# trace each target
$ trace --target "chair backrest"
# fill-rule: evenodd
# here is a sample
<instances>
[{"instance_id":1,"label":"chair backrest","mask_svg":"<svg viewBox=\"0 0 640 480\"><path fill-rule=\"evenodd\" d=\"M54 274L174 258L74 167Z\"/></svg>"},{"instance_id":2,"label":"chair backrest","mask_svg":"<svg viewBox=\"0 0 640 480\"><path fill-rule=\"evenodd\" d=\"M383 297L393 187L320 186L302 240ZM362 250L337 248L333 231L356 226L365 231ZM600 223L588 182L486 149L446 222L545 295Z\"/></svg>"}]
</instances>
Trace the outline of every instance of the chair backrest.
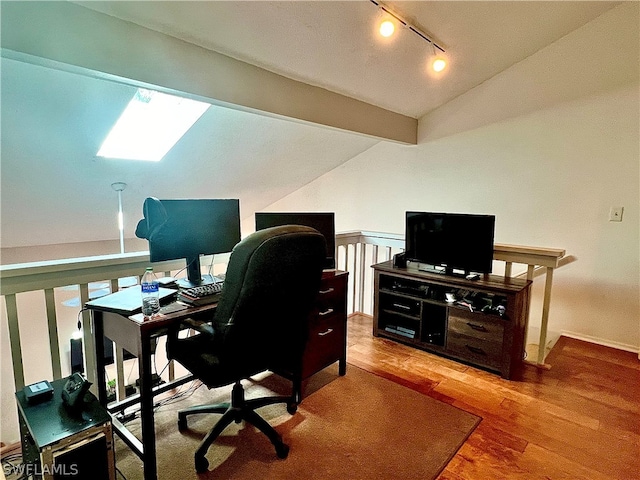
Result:
<instances>
[{"instance_id":1,"label":"chair backrest","mask_svg":"<svg viewBox=\"0 0 640 480\"><path fill-rule=\"evenodd\" d=\"M296 358L302 354L307 333L307 319L318 293L326 251L326 242L321 234L309 227L289 225L261 230L249 236L235 246L229 259L222 296L212 323L219 342L220 361L235 364L240 371L246 371L266 369L270 364Z\"/></svg>"}]
</instances>

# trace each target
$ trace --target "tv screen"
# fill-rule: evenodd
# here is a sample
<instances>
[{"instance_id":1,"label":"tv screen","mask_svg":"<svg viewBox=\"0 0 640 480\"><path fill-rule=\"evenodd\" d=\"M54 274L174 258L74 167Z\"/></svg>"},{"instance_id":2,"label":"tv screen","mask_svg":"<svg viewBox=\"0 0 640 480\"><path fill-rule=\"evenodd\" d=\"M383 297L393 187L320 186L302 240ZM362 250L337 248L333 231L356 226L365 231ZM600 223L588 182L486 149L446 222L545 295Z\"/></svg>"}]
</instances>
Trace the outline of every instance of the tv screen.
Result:
<instances>
[{"instance_id":1,"label":"tv screen","mask_svg":"<svg viewBox=\"0 0 640 480\"><path fill-rule=\"evenodd\" d=\"M193 286L208 281L202 277L200 266L200 255L209 255L230 252L240 240L240 226L239 199L180 199L160 200L153 198L147 198L143 206L145 218L139 222L136 232L136 236L149 239L150 262L155 262L185 258L187 265L187 280L182 286Z\"/></svg>"},{"instance_id":2,"label":"tv screen","mask_svg":"<svg viewBox=\"0 0 640 480\"><path fill-rule=\"evenodd\" d=\"M491 273L492 267L494 242L495 216L491 215L463 214L407 211L406 216L406 260L427 264L444 269L445 273L452 274L457 270L466 273Z\"/></svg>"},{"instance_id":3,"label":"tv screen","mask_svg":"<svg viewBox=\"0 0 640 480\"><path fill-rule=\"evenodd\" d=\"M285 225L299 225L312 227L325 236L327 247L327 256L324 267L326 269L335 269L335 217L333 212L327 213L311 212L285 213L257 212L255 215L256 230Z\"/></svg>"}]
</instances>

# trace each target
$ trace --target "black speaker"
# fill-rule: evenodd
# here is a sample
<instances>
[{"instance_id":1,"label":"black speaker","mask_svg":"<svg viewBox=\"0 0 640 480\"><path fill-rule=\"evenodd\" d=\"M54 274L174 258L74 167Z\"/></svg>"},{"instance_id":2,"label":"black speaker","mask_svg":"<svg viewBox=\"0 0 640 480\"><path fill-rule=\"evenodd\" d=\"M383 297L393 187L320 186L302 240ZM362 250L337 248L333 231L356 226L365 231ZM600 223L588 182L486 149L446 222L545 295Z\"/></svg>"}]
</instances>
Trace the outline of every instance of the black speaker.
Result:
<instances>
[{"instance_id":1,"label":"black speaker","mask_svg":"<svg viewBox=\"0 0 640 480\"><path fill-rule=\"evenodd\" d=\"M406 268L407 264L406 258L406 254L404 252L394 255L393 259L393 263L394 267L401 268Z\"/></svg>"},{"instance_id":2,"label":"black speaker","mask_svg":"<svg viewBox=\"0 0 640 480\"><path fill-rule=\"evenodd\" d=\"M70 341L71 365L71 369L72 373L84 373L83 356L82 338L71 338Z\"/></svg>"}]
</instances>

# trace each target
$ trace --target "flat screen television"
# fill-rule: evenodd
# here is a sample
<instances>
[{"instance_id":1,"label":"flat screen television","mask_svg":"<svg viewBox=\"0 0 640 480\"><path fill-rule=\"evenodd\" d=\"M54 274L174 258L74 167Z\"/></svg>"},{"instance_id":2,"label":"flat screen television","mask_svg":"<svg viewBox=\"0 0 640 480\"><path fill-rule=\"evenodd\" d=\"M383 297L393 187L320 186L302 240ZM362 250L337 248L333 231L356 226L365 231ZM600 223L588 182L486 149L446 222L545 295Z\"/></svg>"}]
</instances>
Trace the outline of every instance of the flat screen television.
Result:
<instances>
[{"instance_id":1,"label":"flat screen television","mask_svg":"<svg viewBox=\"0 0 640 480\"><path fill-rule=\"evenodd\" d=\"M148 239L151 262L174 260L185 258L187 267L187 279L178 282L181 287L189 287L212 281L210 276L202 276L199 256L230 252L241 239L240 226L239 199L180 199L160 200L150 197L145 200L143 207L144 217L138 224L135 236Z\"/></svg>"},{"instance_id":2,"label":"flat screen television","mask_svg":"<svg viewBox=\"0 0 640 480\"><path fill-rule=\"evenodd\" d=\"M312 227L325 236L327 248L327 257L324 265L324 269L335 269L335 216L333 212L289 212L285 213L263 212L256 212L255 219L256 230L285 225L300 225Z\"/></svg>"},{"instance_id":3,"label":"flat screen television","mask_svg":"<svg viewBox=\"0 0 640 480\"><path fill-rule=\"evenodd\" d=\"M491 215L425 212L407 211L406 216L406 230L405 234L406 250L405 254L406 260L426 264L446 274L462 273L466 274L477 273L490 273L492 269L495 223L495 216Z\"/></svg>"}]
</instances>

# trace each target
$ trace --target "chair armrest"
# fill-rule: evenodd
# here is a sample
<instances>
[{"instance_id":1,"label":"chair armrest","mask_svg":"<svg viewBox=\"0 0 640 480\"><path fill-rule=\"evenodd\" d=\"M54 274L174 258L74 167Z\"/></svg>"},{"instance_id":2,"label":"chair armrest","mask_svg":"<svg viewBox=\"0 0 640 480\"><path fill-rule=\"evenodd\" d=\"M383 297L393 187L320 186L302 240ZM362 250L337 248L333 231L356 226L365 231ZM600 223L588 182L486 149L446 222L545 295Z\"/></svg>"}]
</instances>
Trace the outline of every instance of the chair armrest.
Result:
<instances>
[{"instance_id":1,"label":"chair armrest","mask_svg":"<svg viewBox=\"0 0 640 480\"><path fill-rule=\"evenodd\" d=\"M199 332L214 335L214 330L212 325L208 322L202 321L198 321L191 318L186 319L182 320L181 324Z\"/></svg>"}]
</instances>

